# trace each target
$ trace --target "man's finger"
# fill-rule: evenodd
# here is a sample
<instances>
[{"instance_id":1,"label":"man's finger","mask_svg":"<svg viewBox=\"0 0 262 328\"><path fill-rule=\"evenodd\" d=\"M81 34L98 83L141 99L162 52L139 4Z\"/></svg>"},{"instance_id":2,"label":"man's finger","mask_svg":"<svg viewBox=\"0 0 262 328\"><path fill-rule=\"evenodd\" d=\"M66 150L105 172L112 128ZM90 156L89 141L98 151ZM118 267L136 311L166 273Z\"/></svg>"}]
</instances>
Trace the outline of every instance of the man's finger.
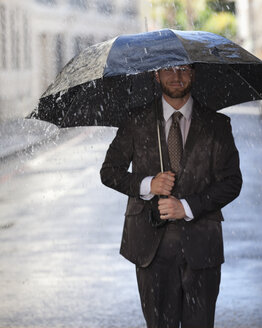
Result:
<instances>
[{"instance_id":1,"label":"man's finger","mask_svg":"<svg viewBox=\"0 0 262 328\"><path fill-rule=\"evenodd\" d=\"M160 214L160 219L164 220L169 219L169 216L166 214L162 214L161 216Z\"/></svg>"},{"instance_id":2,"label":"man's finger","mask_svg":"<svg viewBox=\"0 0 262 328\"><path fill-rule=\"evenodd\" d=\"M169 198L160 198L158 202L159 206L168 206L169 202Z\"/></svg>"},{"instance_id":3,"label":"man's finger","mask_svg":"<svg viewBox=\"0 0 262 328\"><path fill-rule=\"evenodd\" d=\"M163 182L162 181L158 183L156 183L156 185L158 190L171 190L172 188L172 183L171 185Z\"/></svg>"},{"instance_id":4,"label":"man's finger","mask_svg":"<svg viewBox=\"0 0 262 328\"><path fill-rule=\"evenodd\" d=\"M174 185L174 181L166 179L162 179L164 180L160 180L159 183L159 184L163 189L168 188L172 189L172 188Z\"/></svg>"},{"instance_id":5,"label":"man's finger","mask_svg":"<svg viewBox=\"0 0 262 328\"><path fill-rule=\"evenodd\" d=\"M169 173L164 173L162 177L167 181L175 181L175 176L173 175L167 174Z\"/></svg>"},{"instance_id":6,"label":"man's finger","mask_svg":"<svg viewBox=\"0 0 262 328\"><path fill-rule=\"evenodd\" d=\"M171 171L168 171L164 172L171 176L175 176L175 173Z\"/></svg>"},{"instance_id":7,"label":"man's finger","mask_svg":"<svg viewBox=\"0 0 262 328\"><path fill-rule=\"evenodd\" d=\"M159 181L158 179L159 184L164 186L165 185L173 185L174 183L174 181L167 179L160 178Z\"/></svg>"},{"instance_id":8,"label":"man's finger","mask_svg":"<svg viewBox=\"0 0 262 328\"><path fill-rule=\"evenodd\" d=\"M175 175L170 171L166 171L168 172L159 173L152 179L151 184L151 191L153 194L169 196L174 185Z\"/></svg>"},{"instance_id":9,"label":"man's finger","mask_svg":"<svg viewBox=\"0 0 262 328\"><path fill-rule=\"evenodd\" d=\"M169 196L170 196L171 192L172 191L164 190L163 189L159 191L158 194L158 195Z\"/></svg>"}]
</instances>

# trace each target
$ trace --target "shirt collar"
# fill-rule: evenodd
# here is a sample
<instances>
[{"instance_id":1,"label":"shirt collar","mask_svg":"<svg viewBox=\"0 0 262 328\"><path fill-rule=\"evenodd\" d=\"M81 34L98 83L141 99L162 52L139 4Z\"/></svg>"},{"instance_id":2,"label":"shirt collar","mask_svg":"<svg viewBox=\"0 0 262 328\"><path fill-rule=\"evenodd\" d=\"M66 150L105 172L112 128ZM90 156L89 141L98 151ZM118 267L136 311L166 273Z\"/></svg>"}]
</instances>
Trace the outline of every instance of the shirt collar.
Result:
<instances>
[{"instance_id":1,"label":"shirt collar","mask_svg":"<svg viewBox=\"0 0 262 328\"><path fill-rule=\"evenodd\" d=\"M180 108L179 112L181 112L186 120L190 120L192 115L193 101L193 100L192 96L190 96L187 102ZM176 110L169 104L168 104L164 98L163 96L162 98L163 110L163 114L165 121L169 121L168 120Z\"/></svg>"}]
</instances>

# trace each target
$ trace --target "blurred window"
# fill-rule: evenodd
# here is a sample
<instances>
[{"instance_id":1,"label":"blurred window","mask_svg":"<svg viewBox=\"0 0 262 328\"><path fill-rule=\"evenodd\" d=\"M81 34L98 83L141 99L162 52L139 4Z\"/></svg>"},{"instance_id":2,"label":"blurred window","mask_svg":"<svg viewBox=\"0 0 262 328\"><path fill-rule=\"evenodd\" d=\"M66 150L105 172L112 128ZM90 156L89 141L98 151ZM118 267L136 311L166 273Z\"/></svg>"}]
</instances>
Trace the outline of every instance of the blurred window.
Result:
<instances>
[{"instance_id":1,"label":"blurred window","mask_svg":"<svg viewBox=\"0 0 262 328\"><path fill-rule=\"evenodd\" d=\"M127 16L128 16L132 18L137 16L138 14L138 12L136 2L128 1L126 5L123 9L123 13Z\"/></svg>"},{"instance_id":2,"label":"blurred window","mask_svg":"<svg viewBox=\"0 0 262 328\"><path fill-rule=\"evenodd\" d=\"M55 48L56 54L55 52L56 64L56 72L58 73L62 70L64 62L63 51L64 44L64 40L63 35L59 34L57 35L56 36Z\"/></svg>"},{"instance_id":3,"label":"blurred window","mask_svg":"<svg viewBox=\"0 0 262 328\"><path fill-rule=\"evenodd\" d=\"M7 57L6 48L7 38L6 19L6 9L2 4L0 7L0 46L1 46L0 50L0 54L1 58L0 67L4 69L7 68L6 55Z\"/></svg>"},{"instance_id":4,"label":"blurred window","mask_svg":"<svg viewBox=\"0 0 262 328\"><path fill-rule=\"evenodd\" d=\"M36 0L36 2L46 5L56 5L56 0Z\"/></svg>"},{"instance_id":5,"label":"blurred window","mask_svg":"<svg viewBox=\"0 0 262 328\"><path fill-rule=\"evenodd\" d=\"M115 8L113 1L107 0L98 0L97 3L97 8L98 12L105 15L109 15L113 14L113 12Z\"/></svg>"},{"instance_id":6,"label":"blurred window","mask_svg":"<svg viewBox=\"0 0 262 328\"><path fill-rule=\"evenodd\" d=\"M20 63L21 47L20 42L21 44L20 30L20 26L19 26L21 22L20 21L19 13L16 9L15 16L15 55L15 68L18 69L20 68Z\"/></svg>"},{"instance_id":7,"label":"blurred window","mask_svg":"<svg viewBox=\"0 0 262 328\"><path fill-rule=\"evenodd\" d=\"M41 92L45 90L48 86L50 82L50 80L55 77L53 76L50 79L50 72L54 73L52 72L54 71L50 69L50 58L52 58L55 56L50 56L50 48L49 40L48 36L44 33L39 34L39 46L40 44L39 53L39 65L40 65L39 69L40 73L39 75L40 83L40 88ZM55 71L54 75L57 73Z\"/></svg>"},{"instance_id":8,"label":"blurred window","mask_svg":"<svg viewBox=\"0 0 262 328\"><path fill-rule=\"evenodd\" d=\"M77 36L75 37L74 38L74 51L75 55L79 54L80 52L89 46L93 44L94 44L94 37L92 36Z\"/></svg>"},{"instance_id":9,"label":"blurred window","mask_svg":"<svg viewBox=\"0 0 262 328\"><path fill-rule=\"evenodd\" d=\"M88 1L86 0L69 0L70 5L73 7L80 9L86 9L84 10L88 9Z\"/></svg>"},{"instance_id":10,"label":"blurred window","mask_svg":"<svg viewBox=\"0 0 262 328\"><path fill-rule=\"evenodd\" d=\"M25 68L30 68L31 66L31 36L29 30L28 19L26 15L24 13L23 20L23 34L24 42L23 46L24 56L24 64Z\"/></svg>"},{"instance_id":11,"label":"blurred window","mask_svg":"<svg viewBox=\"0 0 262 328\"><path fill-rule=\"evenodd\" d=\"M14 70L16 67L16 63L17 63L16 59L17 55L16 50L16 43L17 37L16 39L15 21L15 12L16 11L12 10L10 12L10 19L11 37L11 66Z\"/></svg>"}]
</instances>

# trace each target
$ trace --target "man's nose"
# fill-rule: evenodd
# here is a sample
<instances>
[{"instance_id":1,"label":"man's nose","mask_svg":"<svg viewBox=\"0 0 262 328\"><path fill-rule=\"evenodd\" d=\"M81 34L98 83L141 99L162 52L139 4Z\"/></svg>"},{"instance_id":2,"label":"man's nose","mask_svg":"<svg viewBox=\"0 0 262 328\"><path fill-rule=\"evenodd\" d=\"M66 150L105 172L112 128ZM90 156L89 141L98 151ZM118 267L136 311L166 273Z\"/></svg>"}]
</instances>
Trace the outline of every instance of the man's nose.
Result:
<instances>
[{"instance_id":1,"label":"man's nose","mask_svg":"<svg viewBox=\"0 0 262 328\"><path fill-rule=\"evenodd\" d=\"M173 67L172 68L172 72L175 76L176 75L180 76L181 74L181 70L179 68Z\"/></svg>"},{"instance_id":2,"label":"man's nose","mask_svg":"<svg viewBox=\"0 0 262 328\"><path fill-rule=\"evenodd\" d=\"M172 78L176 79L180 79L181 77L181 71L176 69L177 68L172 68L172 72L171 75L172 73Z\"/></svg>"}]
</instances>

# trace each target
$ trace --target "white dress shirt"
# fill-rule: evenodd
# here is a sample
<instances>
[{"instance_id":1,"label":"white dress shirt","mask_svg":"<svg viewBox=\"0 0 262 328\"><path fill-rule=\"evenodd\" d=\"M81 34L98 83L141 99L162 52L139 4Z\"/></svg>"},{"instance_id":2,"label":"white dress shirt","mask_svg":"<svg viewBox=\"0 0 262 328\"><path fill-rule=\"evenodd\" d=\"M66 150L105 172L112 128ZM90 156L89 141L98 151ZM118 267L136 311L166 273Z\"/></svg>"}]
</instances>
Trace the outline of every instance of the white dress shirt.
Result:
<instances>
[{"instance_id":1,"label":"white dress shirt","mask_svg":"<svg viewBox=\"0 0 262 328\"><path fill-rule=\"evenodd\" d=\"M188 134L191 122L193 104L193 100L191 96L190 97L184 106L180 108L179 112L183 114L183 116L179 122L182 138L183 146L184 148L186 141ZM165 122L165 132L166 140L167 142L169 130L171 126L172 122L172 115L176 110L170 105L166 101L162 96L163 114ZM151 192L151 182L154 177L148 176L142 180L140 187L140 197L145 200L150 200L155 196ZM180 199L183 205L186 215L185 220L188 221L192 220L194 217L189 205L185 199Z\"/></svg>"}]
</instances>

